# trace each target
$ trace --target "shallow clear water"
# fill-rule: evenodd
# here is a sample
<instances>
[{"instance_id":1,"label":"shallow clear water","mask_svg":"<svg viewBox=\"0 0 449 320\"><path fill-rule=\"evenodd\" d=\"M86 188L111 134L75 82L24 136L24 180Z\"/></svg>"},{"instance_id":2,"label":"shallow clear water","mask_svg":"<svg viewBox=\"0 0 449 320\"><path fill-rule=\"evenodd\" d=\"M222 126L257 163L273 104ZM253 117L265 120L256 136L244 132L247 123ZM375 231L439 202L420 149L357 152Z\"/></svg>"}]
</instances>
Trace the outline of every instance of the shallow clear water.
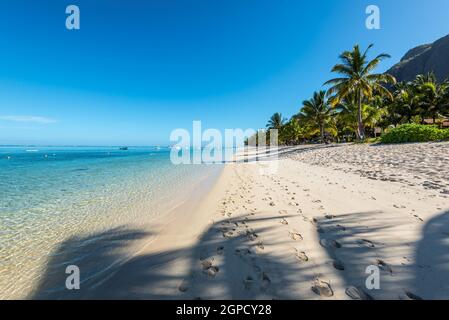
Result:
<instances>
[{"instance_id":1,"label":"shallow clear water","mask_svg":"<svg viewBox=\"0 0 449 320\"><path fill-rule=\"evenodd\" d=\"M182 196L186 196L198 182L218 170L217 166L195 165L185 165L175 166L169 161L170 150L166 148L131 148L127 151L105 147L16 147L12 148L0 147L0 298L21 298L31 291L38 281L46 262L55 248L67 238L125 226L135 228L143 226L157 215L167 212L182 200Z\"/></svg>"}]
</instances>

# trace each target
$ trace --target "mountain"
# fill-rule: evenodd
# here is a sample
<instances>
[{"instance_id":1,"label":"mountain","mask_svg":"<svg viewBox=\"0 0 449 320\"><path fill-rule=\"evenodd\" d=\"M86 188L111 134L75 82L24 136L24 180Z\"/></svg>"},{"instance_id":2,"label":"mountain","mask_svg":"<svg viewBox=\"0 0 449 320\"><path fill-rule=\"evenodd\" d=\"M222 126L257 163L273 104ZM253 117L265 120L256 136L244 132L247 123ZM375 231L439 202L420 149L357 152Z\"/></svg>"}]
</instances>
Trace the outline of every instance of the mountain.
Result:
<instances>
[{"instance_id":1,"label":"mountain","mask_svg":"<svg viewBox=\"0 0 449 320\"><path fill-rule=\"evenodd\" d=\"M400 62L393 66L387 73L395 76L398 81L408 81L413 79L416 75L430 72L434 72L438 80L442 81L449 78L449 34L431 44L427 44L421 45L412 49L407 52Z\"/></svg>"}]
</instances>

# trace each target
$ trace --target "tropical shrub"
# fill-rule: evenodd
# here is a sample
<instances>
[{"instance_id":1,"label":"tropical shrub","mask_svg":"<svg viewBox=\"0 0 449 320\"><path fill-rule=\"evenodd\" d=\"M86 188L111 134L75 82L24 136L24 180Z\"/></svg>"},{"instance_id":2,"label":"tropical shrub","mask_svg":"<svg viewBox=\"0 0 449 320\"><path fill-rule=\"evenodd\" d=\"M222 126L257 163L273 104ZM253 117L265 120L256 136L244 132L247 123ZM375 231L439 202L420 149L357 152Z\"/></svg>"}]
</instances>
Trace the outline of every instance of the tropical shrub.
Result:
<instances>
[{"instance_id":1,"label":"tropical shrub","mask_svg":"<svg viewBox=\"0 0 449 320\"><path fill-rule=\"evenodd\" d=\"M396 143L419 142L424 142L445 140L449 140L449 129L441 129L435 126L428 125L412 124L404 124L399 126L388 131L388 132L381 136L381 143Z\"/></svg>"}]
</instances>

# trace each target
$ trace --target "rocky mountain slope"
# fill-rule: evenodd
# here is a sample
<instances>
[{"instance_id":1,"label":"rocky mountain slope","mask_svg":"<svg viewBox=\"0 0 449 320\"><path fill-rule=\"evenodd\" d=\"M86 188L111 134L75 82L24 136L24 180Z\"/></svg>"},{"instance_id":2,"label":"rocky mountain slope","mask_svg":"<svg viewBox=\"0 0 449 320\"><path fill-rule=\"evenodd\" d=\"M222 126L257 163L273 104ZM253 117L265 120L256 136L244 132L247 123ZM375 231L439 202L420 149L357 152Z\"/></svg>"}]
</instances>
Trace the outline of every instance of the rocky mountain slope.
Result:
<instances>
[{"instance_id":1,"label":"rocky mountain slope","mask_svg":"<svg viewBox=\"0 0 449 320\"><path fill-rule=\"evenodd\" d=\"M408 81L413 79L418 74L423 74L429 72L434 72L438 80L442 81L449 78L449 35L448 35L430 44L421 45L412 49L407 52L400 62L399 62L386 72L389 73L396 77L398 81Z\"/></svg>"}]
</instances>

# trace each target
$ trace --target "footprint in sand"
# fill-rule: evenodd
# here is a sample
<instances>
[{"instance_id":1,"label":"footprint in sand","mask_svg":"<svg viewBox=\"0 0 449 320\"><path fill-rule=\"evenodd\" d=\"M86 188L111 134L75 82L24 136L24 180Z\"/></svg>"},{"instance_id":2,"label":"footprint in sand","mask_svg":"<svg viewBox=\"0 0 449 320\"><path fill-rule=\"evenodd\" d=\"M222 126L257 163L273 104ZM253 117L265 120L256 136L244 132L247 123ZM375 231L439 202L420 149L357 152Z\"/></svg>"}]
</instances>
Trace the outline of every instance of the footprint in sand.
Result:
<instances>
[{"instance_id":1,"label":"footprint in sand","mask_svg":"<svg viewBox=\"0 0 449 320\"><path fill-rule=\"evenodd\" d=\"M334 294L332 289L329 283L326 282L319 279L316 279L314 284L311 288L312 291L316 294L323 297L330 297Z\"/></svg>"},{"instance_id":2,"label":"footprint in sand","mask_svg":"<svg viewBox=\"0 0 449 320\"><path fill-rule=\"evenodd\" d=\"M246 249L235 249L235 254L239 256L248 255L252 254L251 253L251 251L250 250L245 248Z\"/></svg>"},{"instance_id":3,"label":"footprint in sand","mask_svg":"<svg viewBox=\"0 0 449 320\"><path fill-rule=\"evenodd\" d=\"M307 262L309 259L305 252L304 251L300 251L296 249L295 250L295 255L298 259L299 260L302 262Z\"/></svg>"},{"instance_id":4,"label":"footprint in sand","mask_svg":"<svg viewBox=\"0 0 449 320\"><path fill-rule=\"evenodd\" d=\"M293 206L299 206L299 203L293 201L288 203L290 204L288 205Z\"/></svg>"},{"instance_id":5,"label":"footprint in sand","mask_svg":"<svg viewBox=\"0 0 449 320\"><path fill-rule=\"evenodd\" d=\"M327 219L334 219L335 217L335 215L330 214L326 214L325 217Z\"/></svg>"},{"instance_id":6,"label":"footprint in sand","mask_svg":"<svg viewBox=\"0 0 449 320\"><path fill-rule=\"evenodd\" d=\"M260 240L257 244L257 248L260 250L264 250L264 246L262 242Z\"/></svg>"},{"instance_id":7,"label":"footprint in sand","mask_svg":"<svg viewBox=\"0 0 449 320\"><path fill-rule=\"evenodd\" d=\"M181 292L186 292L188 289L188 282L185 280L184 279L178 287L178 290Z\"/></svg>"},{"instance_id":8,"label":"footprint in sand","mask_svg":"<svg viewBox=\"0 0 449 320\"><path fill-rule=\"evenodd\" d=\"M219 272L219 268L217 266L213 266L213 259L206 259L201 261L201 265L202 267L203 273L207 274L210 277L215 277L215 275Z\"/></svg>"},{"instance_id":9,"label":"footprint in sand","mask_svg":"<svg viewBox=\"0 0 449 320\"><path fill-rule=\"evenodd\" d=\"M296 241L299 240L303 240L303 238L301 234L297 231L295 230L291 230L290 232L289 230L289 235L291 239Z\"/></svg>"},{"instance_id":10,"label":"footprint in sand","mask_svg":"<svg viewBox=\"0 0 449 320\"><path fill-rule=\"evenodd\" d=\"M216 276L216 275L219 271L219 268L216 266L212 266L208 269L203 271L204 272L210 277L212 278Z\"/></svg>"},{"instance_id":11,"label":"footprint in sand","mask_svg":"<svg viewBox=\"0 0 449 320\"><path fill-rule=\"evenodd\" d=\"M233 232L231 231L227 231L229 232L223 232L223 237L226 238L231 238L233 236Z\"/></svg>"},{"instance_id":12,"label":"footprint in sand","mask_svg":"<svg viewBox=\"0 0 449 320\"><path fill-rule=\"evenodd\" d=\"M357 244L361 247L365 247L374 248L375 246L373 242L369 240L365 239L359 239L358 241L357 239Z\"/></svg>"},{"instance_id":13,"label":"footprint in sand","mask_svg":"<svg viewBox=\"0 0 449 320\"><path fill-rule=\"evenodd\" d=\"M283 219L279 222L284 225L288 225L288 221L285 219Z\"/></svg>"},{"instance_id":14,"label":"footprint in sand","mask_svg":"<svg viewBox=\"0 0 449 320\"><path fill-rule=\"evenodd\" d=\"M341 248L342 246L338 241L334 240L325 239L321 239L320 242L321 246L325 247L326 248L332 247L337 248Z\"/></svg>"},{"instance_id":15,"label":"footprint in sand","mask_svg":"<svg viewBox=\"0 0 449 320\"><path fill-rule=\"evenodd\" d=\"M258 239L258 236L254 231L253 229L247 229L246 232L247 239L250 241L252 241L256 240L257 237Z\"/></svg>"},{"instance_id":16,"label":"footprint in sand","mask_svg":"<svg viewBox=\"0 0 449 320\"><path fill-rule=\"evenodd\" d=\"M206 260L202 260L201 263L202 269L205 270L210 269L208 268L212 267L212 261L214 260L210 259L204 259Z\"/></svg>"},{"instance_id":17,"label":"footprint in sand","mask_svg":"<svg viewBox=\"0 0 449 320\"><path fill-rule=\"evenodd\" d=\"M216 251L218 255L222 255L224 252L224 248L225 247L222 246L218 247Z\"/></svg>"},{"instance_id":18,"label":"footprint in sand","mask_svg":"<svg viewBox=\"0 0 449 320\"><path fill-rule=\"evenodd\" d=\"M268 275L264 272L262 272L262 285L261 289L262 291L266 291L269 285L271 284L271 280Z\"/></svg>"},{"instance_id":19,"label":"footprint in sand","mask_svg":"<svg viewBox=\"0 0 449 320\"><path fill-rule=\"evenodd\" d=\"M409 291L405 291L405 292L399 295L399 299L402 300L422 300L424 299L417 295L416 295Z\"/></svg>"},{"instance_id":20,"label":"footprint in sand","mask_svg":"<svg viewBox=\"0 0 449 320\"><path fill-rule=\"evenodd\" d=\"M356 300L373 300L373 298L360 287L357 287L351 286L347 288L346 288L345 292L351 299Z\"/></svg>"},{"instance_id":21,"label":"footprint in sand","mask_svg":"<svg viewBox=\"0 0 449 320\"><path fill-rule=\"evenodd\" d=\"M245 290L250 290L252 286L255 281L254 280L251 276L249 276L243 281Z\"/></svg>"},{"instance_id":22,"label":"footprint in sand","mask_svg":"<svg viewBox=\"0 0 449 320\"><path fill-rule=\"evenodd\" d=\"M385 262L385 261L381 259L377 259L376 262L377 265L381 270L389 272L391 274L393 274L393 271L390 265Z\"/></svg>"},{"instance_id":23,"label":"footprint in sand","mask_svg":"<svg viewBox=\"0 0 449 320\"><path fill-rule=\"evenodd\" d=\"M332 263L333 267L338 270L342 271L345 270L344 264L339 260L334 260Z\"/></svg>"}]
</instances>

